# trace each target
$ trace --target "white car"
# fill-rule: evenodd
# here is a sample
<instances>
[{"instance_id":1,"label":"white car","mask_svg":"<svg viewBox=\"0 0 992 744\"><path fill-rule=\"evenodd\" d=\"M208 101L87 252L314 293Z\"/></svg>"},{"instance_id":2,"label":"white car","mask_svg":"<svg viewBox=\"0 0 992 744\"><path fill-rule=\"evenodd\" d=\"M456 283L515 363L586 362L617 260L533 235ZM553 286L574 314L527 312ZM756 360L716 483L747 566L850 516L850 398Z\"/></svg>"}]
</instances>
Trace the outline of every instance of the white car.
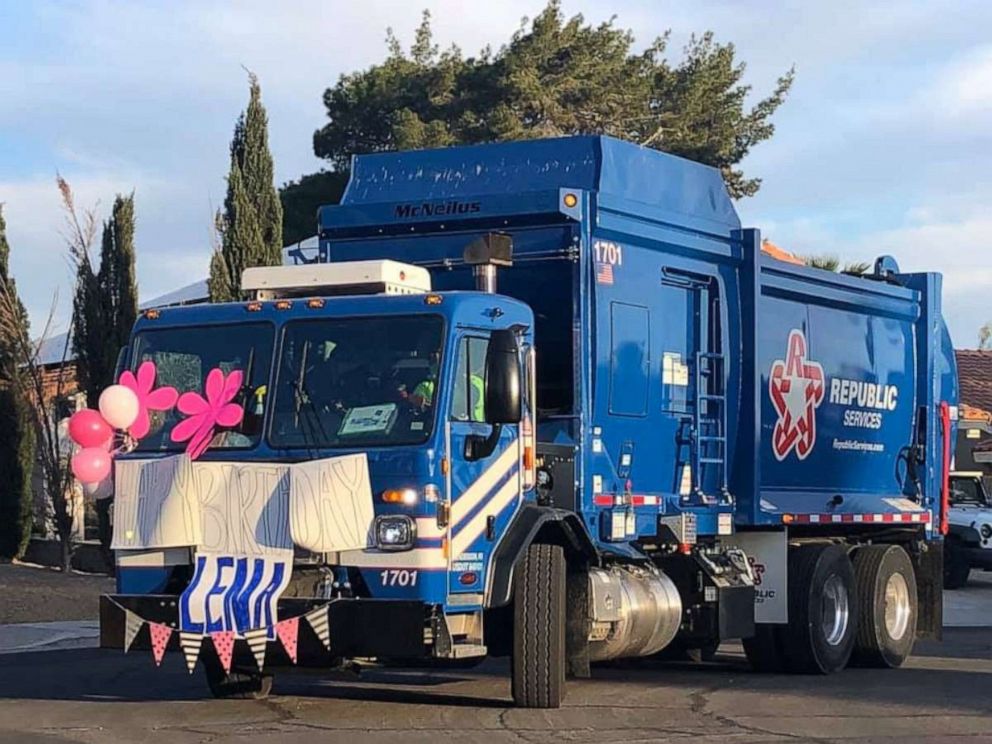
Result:
<instances>
[{"instance_id":1,"label":"white car","mask_svg":"<svg viewBox=\"0 0 992 744\"><path fill-rule=\"evenodd\" d=\"M955 472L950 475L950 495L949 532L945 540L944 561L944 585L948 590L963 587L967 582L971 569L992 570L992 503L983 483L981 472Z\"/></svg>"}]
</instances>

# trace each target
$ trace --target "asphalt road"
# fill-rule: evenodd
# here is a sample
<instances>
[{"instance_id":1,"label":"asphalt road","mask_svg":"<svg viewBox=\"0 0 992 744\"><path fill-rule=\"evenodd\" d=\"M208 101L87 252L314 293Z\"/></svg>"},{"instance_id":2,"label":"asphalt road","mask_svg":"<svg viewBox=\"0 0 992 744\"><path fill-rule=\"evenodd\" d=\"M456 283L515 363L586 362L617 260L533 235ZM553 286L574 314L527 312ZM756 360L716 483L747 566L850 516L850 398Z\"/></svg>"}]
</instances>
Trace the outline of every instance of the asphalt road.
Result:
<instances>
[{"instance_id":1,"label":"asphalt road","mask_svg":"<svg viewBox=\"0 0 992 744\"><path fill-rule=\"evenodd\" d=\"M213 701L198 670L190 679L179 654L169 654L161 668L155 668L148 652L123 653L80 648L0 654L0 742L169 742L283 742L336 741L359 742L541 742L560 741L623 742L694 740L699 742L852 741L935 741L967 738L992 740L992 628L951 627L942 643L922 643L907 667L893 671L851 669L832 677L758 675L749 671L738 648L726 647L711 664L637 662L597 668L591 681L571 681L564 708L554 711L527 711L510 708L506 663L492 662L468 671L368 671L359 676L342 673L329 677L300 670L277 674L274 695L267 701ZM949 593L949 623L978 617L992 624L992 581L981 579L963 592Z\"/></svg>"},{"instance_id":2,"label":"asphalt road","mask_svg":"<svg viewBox=\"0 0 992 744\"><path fill-rule=\"evenodd\" d=\"M992 737L992 630L954 629L942 645L926 644L907 667L897 671L851 670L829 678L759 675L749 672L740 656L729 654L710 664L634 664L595 669L593 681L571 682L565 707L554 711L517 710L510 707L505 664L491 664L466 672L383 671L327 678L298 672L276 676L275 695L267 701L213 701L199 675L189 678L178 655L170 655L158 670L146 656L89 649L12 654L0 657L0 742L141 742L145 743L329 741L394 742L534 742L567 741L626 742L680 740L734 742L891 740L930 741L945 737Z\"/></svg>"}]
</instances>

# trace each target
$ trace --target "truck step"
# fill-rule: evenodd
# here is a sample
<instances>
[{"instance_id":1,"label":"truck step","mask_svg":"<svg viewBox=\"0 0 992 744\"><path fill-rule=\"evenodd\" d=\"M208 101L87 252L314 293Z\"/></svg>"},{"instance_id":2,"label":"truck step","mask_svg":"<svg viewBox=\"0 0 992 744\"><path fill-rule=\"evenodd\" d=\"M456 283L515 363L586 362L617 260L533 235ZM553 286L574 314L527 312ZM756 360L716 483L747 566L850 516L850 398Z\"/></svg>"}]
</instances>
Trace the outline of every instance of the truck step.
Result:
<instances>
[{"instance_id":1,"label":"truck step","mask_svg":"<svg viewBox=\"0 0 992 744\"><path fill-rule=\"evenodd\" d=\"M456 644L451 647L451 652L449 658L460 659L486 656L488 652L486 645L476 644Z\"/></svg>"}]
</instances>

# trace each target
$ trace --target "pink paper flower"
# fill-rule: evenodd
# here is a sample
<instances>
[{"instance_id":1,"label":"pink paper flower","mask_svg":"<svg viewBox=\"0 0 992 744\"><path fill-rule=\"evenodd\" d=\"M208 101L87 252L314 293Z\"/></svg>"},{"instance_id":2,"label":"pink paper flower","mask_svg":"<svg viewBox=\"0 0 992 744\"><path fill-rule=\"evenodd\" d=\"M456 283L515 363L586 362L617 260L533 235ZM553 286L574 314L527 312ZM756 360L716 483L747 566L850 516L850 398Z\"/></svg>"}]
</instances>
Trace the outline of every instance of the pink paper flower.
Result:
<instances>
[{"instance_id":1,"label":"pink paper flower","mask_svg":"<svg viewBox=\"0 0 992 744\"><path fill-rule=\"evenodd\" d=\"M197 459L208 447L214 435L216 427L235 427L242 421L244 410L241 405L232 402L242 388L243 374L240 370L236 370L226 377L221 369L217 368L211 370L207 376L205 386L206 398L195 392L186 392L178 398L178 410L189 417L175 426L170 434L173 442L188 441L187 452L191 459Z\"/></svg>"},{"instance_id":2,"label":"pink paper flower","mask_svg":"<svg viewBox=\"0 0 992 744\"><path fill-rule=\"evenodd\" d=\"M132 390L138 399L139 407L138 417L128 430L131 436L136 439L140 439L147 435L150 429L149 410L164 411L171 409L176 403L178 396L178 391L173 387L167 385L153 390L157 372L155 364L150 361L145 361L139 367L136 375L130 371L123 372L119 380L120 384Z\"/></svg>"}]
</instances>

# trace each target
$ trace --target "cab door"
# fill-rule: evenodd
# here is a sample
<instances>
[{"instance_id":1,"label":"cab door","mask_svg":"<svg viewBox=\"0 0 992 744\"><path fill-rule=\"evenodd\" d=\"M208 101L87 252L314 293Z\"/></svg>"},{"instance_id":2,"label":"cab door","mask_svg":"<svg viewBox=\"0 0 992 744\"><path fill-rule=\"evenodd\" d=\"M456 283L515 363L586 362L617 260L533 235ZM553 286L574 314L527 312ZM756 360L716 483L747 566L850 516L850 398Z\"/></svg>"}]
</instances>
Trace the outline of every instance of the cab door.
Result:
<instances>
[{"instance_id":1,"label":"cab door","mask_svg":"<svg viewBox=\"0 0 992 744\"><path fill-rule=\"evenodd\" d=\"M464 606L474 606L482 603L486 573L496 538L506 527L521 499L521 457L520 425L493 425L485 423L484 392L486 356L489 343L488 333L467 330L457 341L450 397L448 428L450 466L448 496L450 506L447 533L449 572L448 591L449 603Z\"/></svg>"}]
</instances>

